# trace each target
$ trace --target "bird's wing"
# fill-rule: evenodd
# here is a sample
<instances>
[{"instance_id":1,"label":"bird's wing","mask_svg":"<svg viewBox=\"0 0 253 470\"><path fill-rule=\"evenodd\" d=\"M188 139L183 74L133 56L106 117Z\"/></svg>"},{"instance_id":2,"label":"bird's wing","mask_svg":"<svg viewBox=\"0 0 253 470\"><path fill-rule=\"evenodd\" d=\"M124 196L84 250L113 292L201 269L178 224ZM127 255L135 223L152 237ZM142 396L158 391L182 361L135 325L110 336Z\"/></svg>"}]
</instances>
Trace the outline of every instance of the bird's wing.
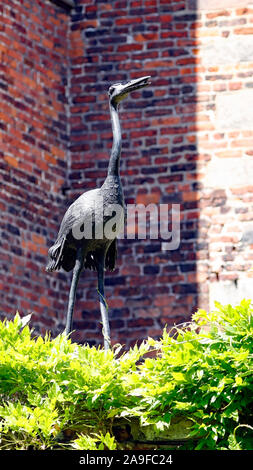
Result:
<instances>
[{"instance_id":1,"label":"bird's wing","mask_svg":"<svg viewBox=\"0 0 253 470\"><path fill-rule=\"evenodd\" d=\"M63 256L64 254L64 268L67 272L73 268L73 264L75 248L69 245L67 238L69 234L73 235L73 228L76 227L81 226L89 216L92 207L97 199L99 199L99 189L94 189L82 194L67 210L62 220L56 241L49 249L48 254L48 262L46 268L47 271L53 271L58 269L62 266L63 260Z\"/></svg>"},{"instance_id":2,"label":"bird's wing","mask_svg":"<svg viewBox=\"0 0 253 470\"><path fill-rule=\"evenodd\" d=\"M98 199L99 193L99 188L92 190L88 191L80 196L76 201L70 205L65 214L62 220L59 231L58 235L57 240L67 236L75 226L81 225L89 217L91 209L94 207L94 202Z\"/></svg>"}]
</instances>

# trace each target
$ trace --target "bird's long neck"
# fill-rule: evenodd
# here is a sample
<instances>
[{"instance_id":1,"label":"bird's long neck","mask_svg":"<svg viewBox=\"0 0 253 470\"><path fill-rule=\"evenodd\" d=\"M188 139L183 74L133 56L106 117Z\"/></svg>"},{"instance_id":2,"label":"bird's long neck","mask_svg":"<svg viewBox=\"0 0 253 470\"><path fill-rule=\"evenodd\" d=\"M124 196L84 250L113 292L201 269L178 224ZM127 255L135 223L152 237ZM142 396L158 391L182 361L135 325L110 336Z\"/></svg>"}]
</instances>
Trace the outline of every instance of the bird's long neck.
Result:
<instances>
[{"instance_id":1,"label":"bird's long neck","mask_svg":"<svg viewBox=\"0 0 253 470\"><path fill-rule=\"evenodd\" d=\"M119 167L121 151L121 141L122 143L121 134L121 130L118 111L118 107L114 107L110 102L110 110L112 126L113 140L113 142L111 154L108 168L108 172L107 175L110 176L119 176Z\"/></svg>"}]
</instances>

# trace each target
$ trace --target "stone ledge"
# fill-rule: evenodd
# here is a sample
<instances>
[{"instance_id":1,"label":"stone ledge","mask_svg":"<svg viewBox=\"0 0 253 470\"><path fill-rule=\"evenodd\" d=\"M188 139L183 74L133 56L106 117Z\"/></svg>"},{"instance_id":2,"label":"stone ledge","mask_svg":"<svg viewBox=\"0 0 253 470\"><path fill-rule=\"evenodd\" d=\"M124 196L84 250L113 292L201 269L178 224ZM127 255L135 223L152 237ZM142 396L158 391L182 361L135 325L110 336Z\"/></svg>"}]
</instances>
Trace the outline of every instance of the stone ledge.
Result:
<instances>
[{"instance_id":1,"label":"stone ledge","mask_svg":"<svg viewBox=\"0 0 253 470\"><path fill-rule=\"evenodd\" d=\"M190 440L196 441L197 437L191 438L191 432L193 424L191 420L184 417L173 417L170 426L163 430L156 429L153 425L141 426L138 418L123 418L115 419L112 427L112 431L117 441L121 444L130 449L142 449L146 448L149 449L153 448L171 447L179 446Z\"/></svg>"}]
</instances>

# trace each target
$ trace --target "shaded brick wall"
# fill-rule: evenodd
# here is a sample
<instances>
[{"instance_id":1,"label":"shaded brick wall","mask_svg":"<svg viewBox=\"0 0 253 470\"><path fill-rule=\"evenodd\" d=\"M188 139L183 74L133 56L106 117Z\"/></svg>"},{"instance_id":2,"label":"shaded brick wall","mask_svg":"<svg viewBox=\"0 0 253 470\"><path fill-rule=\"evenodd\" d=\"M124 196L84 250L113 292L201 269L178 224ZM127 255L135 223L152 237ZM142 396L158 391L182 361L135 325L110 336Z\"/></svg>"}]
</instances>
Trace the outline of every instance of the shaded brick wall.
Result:
<instances>
[{"instance_id":1,"label":"shaded brick wall","mask_svg":"<svg viewBox=\"0 0 253 470\"><path fill-rule=\"evenodd\" d=\"M214 299L235 299L251 291L252 205L252 113L253 11L248 1L179 0L113 1L78 0L70 15L49 1L7 1L0 9L0 51L2 59L0 69L1 133L0 195L1 221L0 259L1 313L11 315L18 308L23 314L34 310L34 325L43 332L45 327L56 333L63 327L70 277L63 273L46 274L44 270L47 249L55 238L65 207L84 191L99 186L105 179L112 139L107 93L110 83L151 74L152 86L130 96L121 106L121 120L123 136L121 171L126 203L181 204L181 242L178 250L162 251L162 240L120 240L117 271L106 274L106 293L109 306L113 342L131 344L150 335L159 337L164 326L188 320L197 307L208 308ZM95 273L85 272L79 285L74 325L76 340L97 343L102 341Z\"/></svg>"}]
</instances>

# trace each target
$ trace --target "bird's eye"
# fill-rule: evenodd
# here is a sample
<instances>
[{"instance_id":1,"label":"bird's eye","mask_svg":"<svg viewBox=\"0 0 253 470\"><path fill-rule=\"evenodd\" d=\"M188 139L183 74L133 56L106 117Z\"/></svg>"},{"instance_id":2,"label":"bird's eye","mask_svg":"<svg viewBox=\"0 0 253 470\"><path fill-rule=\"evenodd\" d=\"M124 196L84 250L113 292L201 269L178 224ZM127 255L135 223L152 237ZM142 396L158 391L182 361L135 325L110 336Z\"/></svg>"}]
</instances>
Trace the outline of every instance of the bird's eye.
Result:
<instances>
[{"instance_id":1,"label":"bird's eye","mask_svg":"<svg viewBox=\"0 0 253 470\"><path fill-rule=\"evenodd\" d=\"M114 87L110 87L109 92L111 95L112 95L115 89Z\"/></svg>"}]
</instances>

